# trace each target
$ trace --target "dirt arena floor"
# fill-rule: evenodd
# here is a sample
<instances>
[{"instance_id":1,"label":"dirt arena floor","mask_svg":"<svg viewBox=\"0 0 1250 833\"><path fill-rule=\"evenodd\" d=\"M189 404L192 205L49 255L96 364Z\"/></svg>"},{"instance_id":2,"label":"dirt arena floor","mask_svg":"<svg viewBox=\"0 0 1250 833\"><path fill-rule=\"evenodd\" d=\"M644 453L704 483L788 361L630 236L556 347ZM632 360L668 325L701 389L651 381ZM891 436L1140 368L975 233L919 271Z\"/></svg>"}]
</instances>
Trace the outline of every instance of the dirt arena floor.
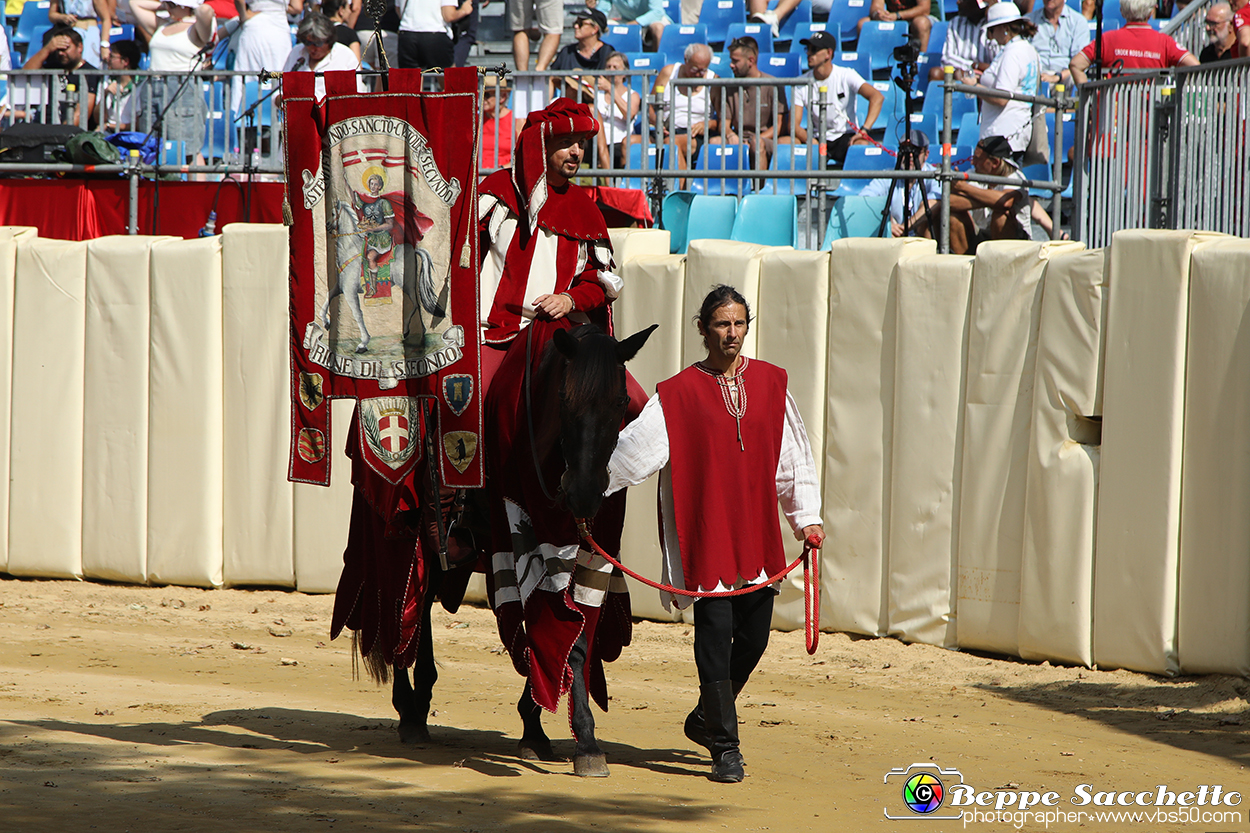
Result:
<instances>
[{"instance_id":1,"label":"dirt arena floor","mask_svg":"<svg viewBox=\"0 0 1250 833\"><path fill-rule=\"evenodd\" d=\"M29 833L72 831L313 833L332 830L405 831L885 831L1004 830L1125 831L1249 831L1250 796L1233 806L1114 808L1072 805L1080 784L1095 792L1198 793L1203 786L1250 794L1248 680L1225 677L1167 679L1126 672L1054 667L881 640L824 634L816 657L806 656L802 633L778 634L740 702L739 719L748 778L736 786L710 783L706 755L683 738L680 725L696 697L689 625L639 622L624 657L607 668L612 709L595 715L611 769L610 779L578 779L569 764L538 764L517 758L519 679L500 650L490 612L468 605L453 616L435 608L434 641L441 665L429 746L400 745L388 693L353 677L349 639L327 640L332 598L276 591L128 587L79 582L1 579L0 604L0 832ZM948 801L932 815L916 815L903 803L903 776L886 774L918 762L961 773L941 775ZM1055 792L1055 807L1029 807L1027 816L995 817L991 805L979 817L947 820L959 780L996 802ZM559 752L572 753L565 717L544 720ZM1094 813L1140 812L1137 821Z\"/></svg>"}]
</instances>

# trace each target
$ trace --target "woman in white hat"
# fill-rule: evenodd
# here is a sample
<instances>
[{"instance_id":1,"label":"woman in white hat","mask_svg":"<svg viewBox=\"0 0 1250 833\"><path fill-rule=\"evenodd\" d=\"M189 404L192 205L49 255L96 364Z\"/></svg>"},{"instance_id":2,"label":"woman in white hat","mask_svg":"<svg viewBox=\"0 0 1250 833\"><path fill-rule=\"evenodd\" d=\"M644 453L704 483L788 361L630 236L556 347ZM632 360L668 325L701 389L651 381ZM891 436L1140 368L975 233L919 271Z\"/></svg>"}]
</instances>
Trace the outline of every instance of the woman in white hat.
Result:
<instances>
[{"instance_id":1,"label":"woman in white hat","mask_svg":"<svg viewBox=\"0 0 1250 833\"><path fill-rule=\"evenodd\" d=\"M164 79L153 78L148 82L153 118L163 113L161 136L164 140L184 142L187 156L195 155L197 163L201 163L208 109L198 77L183 83L186 73L209 68L202 50L212 42L215 26L215 11L200 0L167 0L154 8L152 3L135 1L130 5L137 25L148 38L151 71L170 74ZM159 22L157 12L163 10L169 17L163 22Z\"/></svg>"},{"instance_id":2,"label":"woman in white hat","mask_svg":"<svg viewBox=\"0 0 1250 833\"><path fill-rule=\"evenodd\" d=\"M988 37L1000 46L997 56L980 77L979 83L984 86L1021 94L1038 95L1041 67L1039 55L1028 39L1037 33L1037 26L1021 14L1016 4L1007 0L1001 0L989 8L984 23ZM1018 159L1029 145L1032 128L1032 103L993 96L982 96L982 109L979 140L1000 135L1007 140L1013 153Z\"/></svg>"}]
</instances>

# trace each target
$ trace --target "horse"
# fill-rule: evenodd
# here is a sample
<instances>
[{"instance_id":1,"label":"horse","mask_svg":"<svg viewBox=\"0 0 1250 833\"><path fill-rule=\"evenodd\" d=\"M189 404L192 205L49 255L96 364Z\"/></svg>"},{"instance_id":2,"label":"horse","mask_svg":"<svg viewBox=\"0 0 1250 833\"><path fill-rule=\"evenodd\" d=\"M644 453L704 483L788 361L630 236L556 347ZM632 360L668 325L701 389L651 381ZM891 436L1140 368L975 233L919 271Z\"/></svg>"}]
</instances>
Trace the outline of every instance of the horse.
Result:
<instances>
[{"instance_id":1,"label":"horse","mask_svg":"<svg viewBox=\"0 0 1250 833\"><path fill-rule=\"evenodd\" d=\"M340 294L344 296L360 333L360 338L355 353L367 352L371 336L365 323L361 303L362 280L366 264L366 232L360 231L357 213L349 201L340 199L336 201L333 223L329 224L329 230L335 242L337 276L328 293L321 312L321 317L327 331L331 325L329 310L331 301ZM394 246L390 264L392 284L400 288L409 303L403 324L403 339L409 338L412 319L420 307L433 318L444 318L446 313L434 286L434 265L431 255L424 247L403 242Z\"/></svg>"}]
</instances>

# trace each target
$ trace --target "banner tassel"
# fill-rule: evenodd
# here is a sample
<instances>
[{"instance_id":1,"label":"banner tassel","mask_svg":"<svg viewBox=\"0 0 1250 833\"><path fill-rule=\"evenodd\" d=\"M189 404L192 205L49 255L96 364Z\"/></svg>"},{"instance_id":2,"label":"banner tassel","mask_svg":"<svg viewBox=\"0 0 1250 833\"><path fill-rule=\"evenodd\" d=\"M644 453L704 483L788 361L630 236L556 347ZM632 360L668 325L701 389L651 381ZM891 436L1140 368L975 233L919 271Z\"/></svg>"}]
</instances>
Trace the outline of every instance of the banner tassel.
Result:
<instances>
[{"instance_id":1,"label":"banner tassel","mask_svg":"<svg viewBox=\"0 0 1250 833\"><path fill-rule=\"evenodd\" d=\"M284 192L282 204L282 214L284 227L292 227L294 224L294 218L288 195Z\"/></svg>"},{"instance_id":2,"label":"banner tassel","mask_svg":"<svg viewBox=\"0 0 1250 833\"><path fill-rule=\"evenodd\" d=\"M460 268L467 269L471 267L471 262L472 254L470 238L467 235L461 252L459 264Z\"/></svg>"}]
</instances>

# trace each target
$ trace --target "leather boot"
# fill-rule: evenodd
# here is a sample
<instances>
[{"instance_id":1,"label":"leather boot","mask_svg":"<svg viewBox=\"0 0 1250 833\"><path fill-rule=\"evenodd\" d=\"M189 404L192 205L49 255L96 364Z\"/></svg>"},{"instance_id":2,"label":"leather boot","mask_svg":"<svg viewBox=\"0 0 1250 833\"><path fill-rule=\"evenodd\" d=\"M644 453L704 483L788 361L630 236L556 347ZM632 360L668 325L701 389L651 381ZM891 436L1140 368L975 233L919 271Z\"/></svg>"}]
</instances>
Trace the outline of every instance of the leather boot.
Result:
<instances>
[{"instance_id":1,"label":"leather boot","mask_svg":"<svg viewBox=\"0 0 1250 833\"><path fill-rule=\"evenodd\" d=\"M731 680L724 680L701 687L701 703L703 707L705 727L710 741L710 751L712 759L711 780L726 783L740 783L744 777L743 761L739 747L739 738L733 684Z\"/></svg>"},{"instance_id":2,"label":"leather boot","mask_svg":"<svg viewBox=\"0 0 1250 833\"><path fill-rule=\"evenodd\" d=\"M690 741L711 751L712 742L705 727L703 706L701 699L686 718L684 725L684 734ZM732 686L734 700L744 687L745 683L733 681Z\"/></svg>"}]
</instances>

